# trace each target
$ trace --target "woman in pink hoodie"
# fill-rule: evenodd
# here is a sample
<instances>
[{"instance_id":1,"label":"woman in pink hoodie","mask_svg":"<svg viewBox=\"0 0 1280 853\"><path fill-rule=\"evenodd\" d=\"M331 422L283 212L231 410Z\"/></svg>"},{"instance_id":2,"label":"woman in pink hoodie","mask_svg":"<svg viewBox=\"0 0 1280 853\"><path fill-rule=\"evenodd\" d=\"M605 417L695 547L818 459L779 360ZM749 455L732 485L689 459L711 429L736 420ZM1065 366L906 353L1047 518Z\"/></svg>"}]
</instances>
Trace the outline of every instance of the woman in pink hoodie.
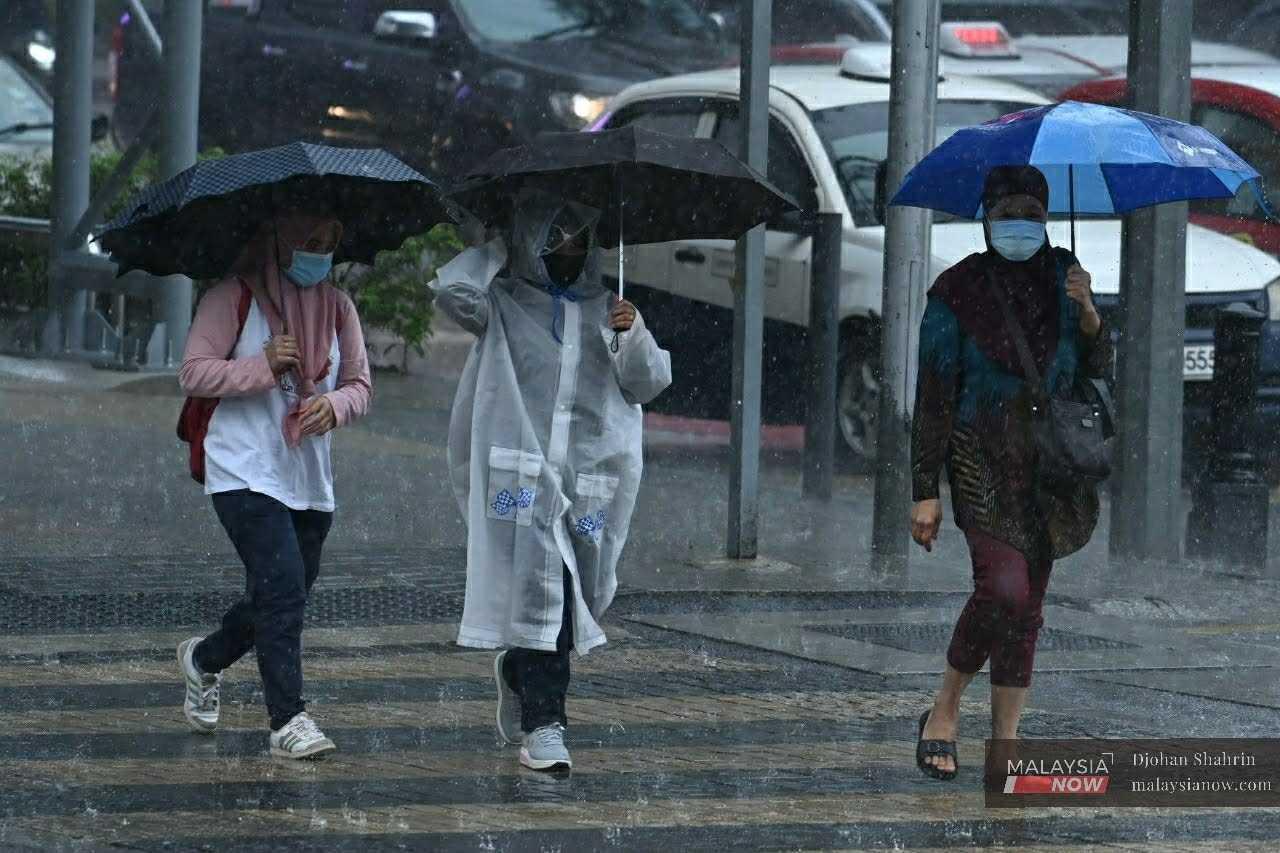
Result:
<instances>
[{"instance_id":1,"label":"woman in pink hoodie","mask_svg":"<svg viewBox=\"0 0 1280 853\"><path fill-rule=\"evenodd\" d=\"M318 573L321 550L335 510L330 455L330 432L367 412L371 394L370 373L359 319L350 298L327 281L343 227L333 216L289 212L261 225L229 275L202 298L190 331L179 380L188 396L219 399L204 439L205 490L247 570L246 595L223 616L221 628L205 638L193 638L178 645L178 657L186 688L183 712L195 732L210 733L218 726L220 673L253 648L256 652L270 723L270 752L284 758L309 758L336 749L304 711L300 642L306 597Z\"/></svg>"}]
</instances>

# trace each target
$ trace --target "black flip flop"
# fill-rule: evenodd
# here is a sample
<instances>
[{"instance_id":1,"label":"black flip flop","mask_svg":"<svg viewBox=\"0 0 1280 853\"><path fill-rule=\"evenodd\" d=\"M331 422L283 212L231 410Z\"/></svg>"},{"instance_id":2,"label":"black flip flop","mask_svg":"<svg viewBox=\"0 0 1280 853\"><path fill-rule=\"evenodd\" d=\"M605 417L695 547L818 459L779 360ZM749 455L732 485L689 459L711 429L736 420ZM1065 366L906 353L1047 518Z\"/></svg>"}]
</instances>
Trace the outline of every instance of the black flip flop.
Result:
<instances>
[{"instance_id":1,"label":"black flip flop","mask_svg":"<svg viewBox=\"0 0 1280 853\"><path fill-rule=\"evenodd\" d=\"M916 758L918 768L927 775L933 778L941 780L952 780L956 778L959 765L956 744L955 740L924 739L923 733L931 711L925 711L919 719ZM947 771L927 762L929 756L950 755L955 765L955 769Z\"/></svg>"}]
</instances>

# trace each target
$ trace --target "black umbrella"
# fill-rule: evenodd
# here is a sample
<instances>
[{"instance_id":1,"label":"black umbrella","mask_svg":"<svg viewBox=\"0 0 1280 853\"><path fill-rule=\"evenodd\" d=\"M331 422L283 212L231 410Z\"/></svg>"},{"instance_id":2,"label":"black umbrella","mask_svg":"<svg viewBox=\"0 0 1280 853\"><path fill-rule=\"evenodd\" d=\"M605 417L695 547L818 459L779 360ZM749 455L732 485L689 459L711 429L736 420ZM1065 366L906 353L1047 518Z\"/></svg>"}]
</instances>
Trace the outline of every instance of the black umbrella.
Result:
<instances>
[{"instance_id":1,"label":"black umbrella","mask_svg":"<svg viewBox=\"0 0 1280 853\"><path fill-rule=\"evenodd\" d=\"M717 141L674 136L632 126L596 133L544 133L525 145L497 152L448 194L487 225L508 225L516 194L525 187L545 190L602 211L597 233L599 244L605 247L686 239L736 239L752 227L800 206ZM619 252L619 290L621 296L622 256Z\"/></svg>"},{"instance_id":2,"label":"black umbrella","mask_svg":"<svg viewBox=\"0 0 1280 853\"><path fill-rule=\"evenodd\" d=\"M171 179L144 189L128 205L125 212L107 225L97 238L118 264L120 274L136 268L157 275L183 274L200 280L224 276L261 223L277 211L318 206L333 212L344 224L343 240L335 253L335 262L357 261L371 264L377 252L399 247L405 239L425 232L438 223L455 220L454 207L434 183L385 151L336 148L305 143L294 143L281 147L200 162Z\"/></svg>"}]
</instances>

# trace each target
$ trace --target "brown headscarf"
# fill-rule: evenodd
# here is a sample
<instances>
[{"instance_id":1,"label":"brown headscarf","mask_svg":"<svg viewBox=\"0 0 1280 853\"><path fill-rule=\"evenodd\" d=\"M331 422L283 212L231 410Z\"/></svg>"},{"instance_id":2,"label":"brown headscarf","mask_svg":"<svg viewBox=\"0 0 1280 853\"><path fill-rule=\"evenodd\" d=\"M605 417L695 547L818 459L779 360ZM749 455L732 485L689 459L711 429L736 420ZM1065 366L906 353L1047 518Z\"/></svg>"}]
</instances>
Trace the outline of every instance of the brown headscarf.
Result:
<instances>
[{"instance_id":1,"label":"brown headscarf","mask_svg":"<svg viewBox=\"0 0 1280 853\"><path fill-rule=\"evenodd\" d=\"M323 282L310 288L299 288L285 277L279 265L289 265L294 249L303 245L315 229L332 218L320 215L289 213L265 222L246 246L232 270L251 290L257 303L266 316L273 335L290 334L297 339L301 365L297 372L298 402L286 416L282 429L287 443L291 447L300 444L300 411L316 392L316 383L325 377L331 368L329 354L335 332L339 293L329 282Z\"/></svg>"},{"instance_id":2,"label":"brown headscarf","mask_svg":"<svg viewBox=\"0 0 1280 853\"><path fill-rule=\"evenodd\" d=\"M1057 350L1059 318L1058 265L1069 266L1076 261L1066 250L1051 247L1047 241L1040 251L1025 262L1010 262L992 248L989 233L985 230L988 251L969 256L940 275L931 291L932 295L943 300L952 311L962 329L985 355L1013 375L1024 376L1016 345L1007 330L1002 311L989 289L996 286L1004 294L1027 339L1038 369L1043 375ZM1049 192L1047 181L1039 170L1030 166L1000 166L988 172L983 194L983 209L989 212L1001 198L1024 194L1039 199L1047 208Z\"/></svg>"}]
</instances>

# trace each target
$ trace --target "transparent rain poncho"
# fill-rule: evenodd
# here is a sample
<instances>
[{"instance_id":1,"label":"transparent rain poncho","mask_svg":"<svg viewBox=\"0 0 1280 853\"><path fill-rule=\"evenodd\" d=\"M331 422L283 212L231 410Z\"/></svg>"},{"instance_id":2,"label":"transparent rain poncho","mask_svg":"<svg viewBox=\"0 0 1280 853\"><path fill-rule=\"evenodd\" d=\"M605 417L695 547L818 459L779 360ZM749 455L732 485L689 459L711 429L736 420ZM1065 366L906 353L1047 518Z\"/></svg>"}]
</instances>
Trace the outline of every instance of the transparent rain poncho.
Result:
<instances>
[{"instance_id":1,"label":"transparent rain poncho","mask_svg":"<svg viewBox=\"0 0 1280 853\"><path fill-rule=\"evenodd\" d=\"M501 238L465 251L443 267L431 283L439 308L478 338L461 376L452 414L448 448L452 485L468 525L467 590L459 644L484 648L511 646L554 651L561 626L565 565L574 578L574 648L581 654L606 641L598 622L615 595L617 563L626 540L642 472L642 405L657 396L671 381L669 353L659 347L639 316L612 353L608 316L616 297L600 285L599 253L594 234L598 212L546 193L526 190L517 200L509 248ZM588 228L588 246L581 272L569 283L553 281L543 257L583 227ZM509 260L509 276L497 277Z\"/></svg>"}]
</instances>

